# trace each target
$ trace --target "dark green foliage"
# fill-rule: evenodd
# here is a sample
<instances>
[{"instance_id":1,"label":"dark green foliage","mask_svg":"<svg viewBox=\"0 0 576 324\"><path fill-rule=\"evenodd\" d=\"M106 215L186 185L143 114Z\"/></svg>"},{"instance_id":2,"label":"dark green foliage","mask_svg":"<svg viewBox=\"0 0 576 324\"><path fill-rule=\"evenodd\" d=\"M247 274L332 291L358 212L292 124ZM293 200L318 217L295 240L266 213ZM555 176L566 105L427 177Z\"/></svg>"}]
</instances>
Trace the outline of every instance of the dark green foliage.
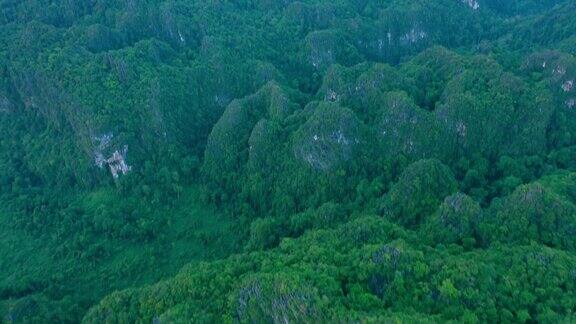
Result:
<instances>
[{"instance_id":1,"label":"dark green foliage","mask_svg":"<svg viewBox=\"0 0 576 324\"><path fill-rule=\"evenodd\" d=\"M218 321L258 321L281 322L280 317L302 322L374 319L379 318L422 317L419 321L523 321L528 320L557 321L569 315L576 302L573 292L574 287L572 269L576 263L573 255L543 247L503 247L456 254L424 248L409 242L417 239L400 233L379 218L367 217L334 230L311 232L296 240L285 239L278 249L235 257L217 263L195 265L187 268L174 278L143 289L133 289L111 295L90 311L84 322L119 321L138 318L145 321L174 314L187 315L182 309L199 309L203 317ZM363 240L353 240L356 226L375 226L384 233L363 232Z\"/></svg>"},{"instance_id":2,"label":"dark green foliage","mask_svg":"<svg viewBox=\"0 0 576 324\"><path fill-rule=\"evenodd\" d=\"M562 2L558 0L530 0L526 1L516 0L489 0L485 2L488 7L504 14L509 15L530 14L534 14L539 13L556 5Z\"/></svg>"},{"instance_id":3,"label":"dark green foliage","mask_svg":"<svg viewBox=\"0 0 576 324\"><path fill-rule=\"evenodd\" d=\"M414 160L426 158L435 158L446 159L454 154L455 144L445 126L440 123L431 113L419 107L404 93L392 92L383 95L379 101L382 106L381 115L376 118L376 128L381 139L384 152L388 156L394 156L402 154Z\"/></svg>"},{"instance_id":4,"label":"dark green foliage","mask_svg":"<svg viewBox=\"0 0 576 324\"><path fill-rule=\"evenodd\" d=\"M305 212L293 215L290 218L289 223L291 231L299 235L310 229L319 229L336 227L347 219L347 211L344 206L332 203L326 203L315 210L309 210Z\"/></svg>"},{"instance_id":5,"label":"dark green foliage","mask_svg":"<svg viewBox=\"0 0 576 324\"><path fill-rule=\"evenodd\" d=\"M277 245L283 233L279 232L282 230L282 224L275 219L271 218L266 218L264 219L258 219L254 220L251 224L250 233L250 238L246 246L250 250L261 250L270 248Z\"/></svg>"},{"instance_id":6,"label":"dark green foliage","mask_svg":"<svg viewBox=\"0 0 576 324\"><path fill-rule=\"evenodd\" d=\"M502 72L500 67L494 62L481 57L472 63L471 68L453 79L447 84L442 102L435 112L438 117L453 134L464 154L472 156L478 154L491 158L498 154L509 153L517 155L532 154L539 152L545 148L547 144L546 138L547 130L553 111L550 95L537 90L529 90L520 79L510 74ZM480 127L470 127L470 125L483 125Z\"/></svg>"},{"instance_id":7,"label":"dark green foliage","mask_svg":"<svg viewBox=\"0 0 576 324\"><path fill-rule=\"evenodd\" d=\"M280 122L288 116L295 108L281 88L274 83L269 83L257 93L242 100L233 101L227 108L218 122L214 127L208 139L204 161L204 172L208 178L224 184L228 183L232 184L237 180L234 175L241 172L248 158L248 153L252 144L256 144L255 150L262 150L266 142L258 138L262 131L263 123L267 122L266 117L273 122ZM256 157L252 155L252 160L257 164ZM259 139L261 143L253 143Z\"/></svg>"},{"instance_id":8,"label":"dark green foliage","mask_svg":"<svg viewBox=\"0 0 576 324\"><path fill-rule=\"evenodd\" d=\"M437 210L423 225L420 230L432 243L449 244L455 243L460 244L473 244L478 234L478 224L480 223L482 215L482 210L479 204L465 194L457 193L447 197Z\"/></svg>"},{"instance_id":9,"label":"dark green foliage","mask_svg":"<svg viewBox=\"0 0 576 324\"><path fill-rule=\"evenodd\" d=\"M313 107L314 111L310 117L302 127L295 133L292 146L293 153L296 158L308 167L318 171L327 172L332 170L355 159L358 156L362 146L366 145L366 141L362 136L361 124L350 110L333 104L320 103L317 107Z\"/></svg>"},{"instance_id":10,"label":"dark green foliage","mask_svg":"<svg viewBox=\"0 0 576 324\"><path fill-rule=\"evenodd\" d=\"M0 0L0 323L263 323L512 322L573 322L576 309L575 265L576 193L576 4L568 0L302 0L152 0L148 1L58 0Z\"/></svg>"},{"instance_id":11,"label":"dark green foliage","mask_svg":"<svg viewBox=\"0 0 576 324\"><path fill-rule=\"evenodd\" d=\"M493 204L491 215L488 219L484 220L482 232L487 242L512 242L526 244L534 241L539 243L558 248L570 250L574 249L573 234L576 230L576 208L573 203L573 198L561 192L557 193L553 189L538 183L534 183L517 188L510 196ZM571 176L568 181L573 181Z\"/></svg>"},{"instance_id":12,"label":"dark green foliage","mask_svg":"<svg viewBox=\"0 0 576 324\"><path fill-rule=\"evenodd\" d=\"M411 227L418 225L423 221L425 217L433 213L444 199L444 198L453 193L457 188L457 184L452 173L449 168L437 160L420 160L407 168L402 174L398 182L393 185L388 193L384 196L382 204L382 212L385 217L392 219L403 225Z\"/></svg>"},{"instance_id":13,"label":"dark green foliage","mask_svg":"<svg viewBox=\"0 0 576 324\"><path fill-rule=\"evenodd\" d=\"M280 275L272 274L257 275L244 281L235 295L232 307L235 311L234 318L241 322L274 322L291 321L303 323L312 323L330 318L324 305L330 301L321 299L322 294L331 294L338 293L338 286L336 282L322 292L318 292L312 282L303 281L297 272L293 274L284 273Z\"/></svg>"}]
</instances>

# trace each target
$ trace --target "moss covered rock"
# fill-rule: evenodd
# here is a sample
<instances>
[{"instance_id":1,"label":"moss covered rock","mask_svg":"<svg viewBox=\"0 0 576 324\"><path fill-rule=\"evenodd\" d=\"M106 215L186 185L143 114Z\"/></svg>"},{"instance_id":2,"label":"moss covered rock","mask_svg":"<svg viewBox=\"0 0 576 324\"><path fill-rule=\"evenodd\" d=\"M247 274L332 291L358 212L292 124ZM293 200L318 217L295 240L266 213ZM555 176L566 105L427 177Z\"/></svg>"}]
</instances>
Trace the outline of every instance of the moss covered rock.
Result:
<instances>
[{"instance_id":1,"label":"moss covered rock","mask_svg":"<svg viewBox=\"0 0 576 324\"><path fill-rule=\"evenodd\" d=\"M457 188L457 184L453 174L449 168L436 159L430 159L428 160L421 160L410 165L402 174L398 182L394 184L389 192L383 197L382 211L385 216L405 226L415 226L421 223L423 219L432 215L440 205L445 197L455 192Z\"/></svg>"},{"instance_id":2,"label":"moss covered rock","mask_svg":"<svg viewBox=\"0 0 576 324\"><path fill-rule=\"evenodd\" d=\"M320 171L326 172L353 160L358 154L362 145L363 140L362 136L361 123L352 111L335 104L323 103L318 106L304 125L295 133L292 148L295 158L304 163L313 169Z\"/></svg>"}]
</instances>

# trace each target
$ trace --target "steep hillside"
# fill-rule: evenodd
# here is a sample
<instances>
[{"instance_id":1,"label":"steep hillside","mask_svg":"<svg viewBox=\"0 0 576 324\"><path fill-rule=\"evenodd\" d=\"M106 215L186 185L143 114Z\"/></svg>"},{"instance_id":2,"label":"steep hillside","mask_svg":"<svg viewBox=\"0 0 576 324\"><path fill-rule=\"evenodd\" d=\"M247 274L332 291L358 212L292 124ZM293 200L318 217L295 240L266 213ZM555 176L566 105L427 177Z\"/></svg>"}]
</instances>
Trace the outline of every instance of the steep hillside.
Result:
<instances>
[{"instance_id":1,"label":"steep hillside","mask_svg":"<svg viewBox=\"0 0 576 324\"><path fill-rule=\"evenodd\" d=\"M370 322L570 322L576 309L574 280L576 209L576 3L568 0L366 0L209 0L118 0L0 0L0 323L264 322L271 323L351 321Z\"/></svg>"}]
</instances>

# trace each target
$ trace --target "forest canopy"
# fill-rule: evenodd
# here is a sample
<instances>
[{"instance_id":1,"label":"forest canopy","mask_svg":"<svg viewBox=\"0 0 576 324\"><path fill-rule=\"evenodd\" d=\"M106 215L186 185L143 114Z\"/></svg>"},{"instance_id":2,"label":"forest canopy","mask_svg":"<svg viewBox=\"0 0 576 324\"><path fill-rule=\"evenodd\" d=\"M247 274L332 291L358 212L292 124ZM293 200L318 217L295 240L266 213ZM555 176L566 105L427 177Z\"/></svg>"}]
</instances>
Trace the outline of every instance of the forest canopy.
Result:
<instances>
[{"instance_id":1,"label":"forest canopy","mask_svg":"<svg viewBox=\"0 0 576 324\"><path fill-rule=\"evenodd\" d=\"M576 2L569 0L275 0L117 0L0 0L0 323L147 323L504 322L573 322L576 309Z\"/></svg>"}]
</instances>

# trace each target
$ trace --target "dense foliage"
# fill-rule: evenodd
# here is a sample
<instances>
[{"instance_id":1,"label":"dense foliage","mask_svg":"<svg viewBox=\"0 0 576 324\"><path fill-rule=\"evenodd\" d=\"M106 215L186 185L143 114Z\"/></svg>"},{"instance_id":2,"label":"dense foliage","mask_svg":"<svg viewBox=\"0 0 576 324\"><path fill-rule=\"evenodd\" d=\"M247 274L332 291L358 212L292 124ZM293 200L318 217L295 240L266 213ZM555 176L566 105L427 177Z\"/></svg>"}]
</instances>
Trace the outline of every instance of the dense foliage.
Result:
<instances>
[{"instance_id":1,"label":"dense foliage","mask_svg":"<svg viewBox=\"0 0 576 324\"><path fill-rule=\"evenodd\" d=\"M263 322L267 323L360 322L572 322L576 309L576 2L568 0L298 0L117 0L0 0L0 323Z\"/></svg>"}]
</instances>

